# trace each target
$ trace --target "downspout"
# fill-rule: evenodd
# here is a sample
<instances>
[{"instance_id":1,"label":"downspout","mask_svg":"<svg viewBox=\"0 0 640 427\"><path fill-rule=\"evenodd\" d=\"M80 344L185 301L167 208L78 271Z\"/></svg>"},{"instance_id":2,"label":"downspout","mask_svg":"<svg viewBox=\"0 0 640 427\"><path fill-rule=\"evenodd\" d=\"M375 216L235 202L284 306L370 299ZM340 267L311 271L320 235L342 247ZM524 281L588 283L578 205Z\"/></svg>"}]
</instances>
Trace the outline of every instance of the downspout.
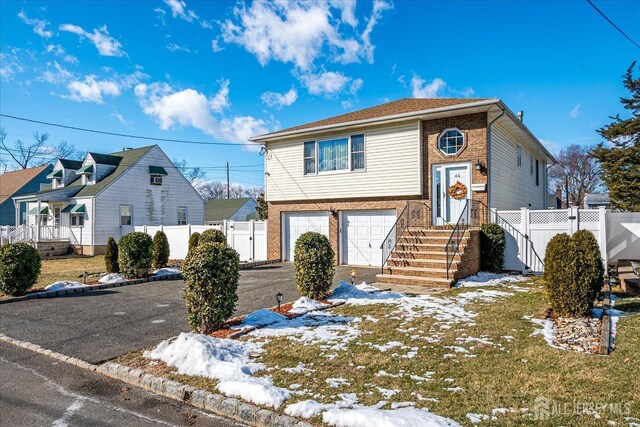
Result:
<instances>
[{"instance_id":1,"label":"downspout","mask_svg":"<svg viewBox=\"0 0 640 427\"><path fill-rule=\"evenodd\" d=\"M492 176L492 164L491 160L492 148L492 127L493 123L503 116L506 112L505 108L500 107L501 113L492 120L489 123L487 127L487 172L487 205L490 210L492 206L491 202L492 182L491 178Z\"/></svg>"},{"instance_id":2,"label":"downspout","mask_svg":"<svg viewBox=\"0 0 640 427\"><path fill-rule=\"evenodd\" d=\"M96 218L95 201L95 197L92 197L92 211L91 232L91 255L95 257L95 232Z\"/></svg>"}]
</instances>

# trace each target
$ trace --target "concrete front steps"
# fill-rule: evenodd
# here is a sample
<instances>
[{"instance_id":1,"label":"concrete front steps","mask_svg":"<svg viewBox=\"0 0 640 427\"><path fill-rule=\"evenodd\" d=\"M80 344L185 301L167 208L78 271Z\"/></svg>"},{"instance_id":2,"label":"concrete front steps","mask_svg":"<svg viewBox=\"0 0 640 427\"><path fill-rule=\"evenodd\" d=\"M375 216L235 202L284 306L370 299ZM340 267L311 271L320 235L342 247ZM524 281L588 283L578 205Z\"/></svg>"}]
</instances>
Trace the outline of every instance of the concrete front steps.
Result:
<instances>
[{"instance_id":1,"label":"concrete front steps","mask_svg":"<svg viewBox=\"0 0 640 427\"><path fill-rule=\"evenodd\" d=\"M477 232L467 230L462 236L458 250L449 268L449 273L447 277L447 259L446 246L451 234L451 229L411 228L403 233L390 257L384 267L382 274L377 275L378 282L439 288L450 288L458 278L466 277L475 266L473 258L479 255L479 249ZM467 249L470 246L478 248L471 255Z\"/></svg>"}]
</instances>

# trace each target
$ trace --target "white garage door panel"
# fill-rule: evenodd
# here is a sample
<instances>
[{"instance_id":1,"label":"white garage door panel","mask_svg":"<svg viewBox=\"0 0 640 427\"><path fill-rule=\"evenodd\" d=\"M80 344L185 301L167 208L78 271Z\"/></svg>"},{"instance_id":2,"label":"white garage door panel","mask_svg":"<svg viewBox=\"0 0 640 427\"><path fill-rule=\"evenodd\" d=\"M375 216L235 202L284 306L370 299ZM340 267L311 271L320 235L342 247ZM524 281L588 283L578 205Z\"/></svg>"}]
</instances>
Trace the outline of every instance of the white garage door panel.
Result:
<instances>
[{"instance_id":1,"label":"white garage door panel","mask_svg":"<svg viewBox=\"0 0 640 427\"><path fill-rule=\"evenodd\" d=\"M343 240L342 246L343 250L343 264L354 265L380 266L382 254L380 247L383 241L396 221L396 215L395 210L372 210L368 211L348 211L343 214L342 234Z\"/></svg>"},{"instance_id":2,"label":"white garage door panel","mask_svg":"<svg viewBox=\"0 0 640 427\"><path fill-rule=\"evenodd\" d=\"M294 255L295 243L300 236L307 232L317 232L329 237L329 224L327 212L292 212L286 213L285 230L285 247L283 251L288 261L294 261Z\"/></svg>"}]
</instances>

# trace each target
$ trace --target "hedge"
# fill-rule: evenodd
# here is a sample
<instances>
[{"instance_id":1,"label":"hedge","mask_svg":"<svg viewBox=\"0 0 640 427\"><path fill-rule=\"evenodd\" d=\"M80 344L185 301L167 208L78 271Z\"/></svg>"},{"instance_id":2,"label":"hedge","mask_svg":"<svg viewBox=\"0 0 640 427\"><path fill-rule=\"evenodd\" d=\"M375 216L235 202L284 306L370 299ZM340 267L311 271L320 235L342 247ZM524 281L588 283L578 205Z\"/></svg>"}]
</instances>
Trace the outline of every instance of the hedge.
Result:
<instances>
[{"instance_id":1,"label":"hedge","mask_svg":"<svg viewBox=\"0 0 640 427\"><path fill-rule=\"evenodd\" d=\"M120 271L118 260L118 245L113 237L109 237L106 247L105 254L105 265L107 273L119 273Z\"/></svg>"},{"instance_id":2,"label":"hedge","mask_svg":"<svg viewBox=\"0 0 640 427\"><path fill-rule=\"evenodd\" d=\"M23 294L32 286L36 283L41 270L41 258L37 250L33 247L25 243L17 243L4 245L0 247L0 291L6 294L14 296L19 296Z\"/></svg>"},{"instance_id":3,"label":"hedge","mask_svg":"<svg viewBox=\"0 0 640 427\"><path fill-rule=\"evenodd\" d=\"M140 232L133 232L121 237L119 244L119 248L118 261L121 273L128 278L141 278L147 276L152 266L152 254L153 244L152 239L148 234Z\"/></svg>"},{"instance_id":4,"label":"hedge","mask_svg":"<svg viewBox=\"0 0 640 427\"><path fill-rule=\"evenodd\" d=\"M480 235L481 251L481 270L496 273L501 273L504 264L505 252L505 246L506 242L505 237L505 233L502 227L497 224L482 224Z\"/></svg>"},{"instance_id":5,"label":"hedge","mask_svg":"<svg viewBox=\"0 0 640 427\"><path fill-rule=\"evenodd\" d=\"M221 243L226 245L227 243L226 237L222 231L214 229L207 229L200 234L198 242L198 245L213 243Z\"/></svg>"},{"instance_id":6,"label":"hedge","mask_svg":"<svg viewBox=\"0 0 640 427\"><path fill-rule=\"evenodd\" d=\"M196 232L193 232L189 238L188 245L188 254L196 247L198 246L199 242L200 233Z\"/></svg>"},{"instance_id":7,"label":"hedge","mask_svg":"<svg viewBox=\"0 0 640 427\"><path fill-rule=\"evenodd\" d=\"M168 264L170 253L170 248L168 240L166 234L160 230L154 235L153 242L152 261L153 267L157 269L162 268L167 266Z\"/></svg>"},{"instance_id":8,"label":"hedge","mask_svg":"<svg viewBox=\"0 0 640 427\"><path fill-rule=\"evenodd\" d=\"M309 298L318 299L326 297L331 288L334 274L334 252L328 239L325 235L314 232L308 232L301 235L295 243L294 254L294 260L296 283L300 295Z\"/></svg>"},{"instance_id":9,"label":"hedge","mask_svg":"<svg viewBox=\"0 0 640 427\"><path fill-rule=\"evenodd\" d=\"M239 255L235 250L221 243L204 243L193 249L185 261L182 272L186 287L185 292L188 320L193 331L206 334L220 326L233 315L238 297L237 292L239 277Z\"/></svg>"}]
</instances>

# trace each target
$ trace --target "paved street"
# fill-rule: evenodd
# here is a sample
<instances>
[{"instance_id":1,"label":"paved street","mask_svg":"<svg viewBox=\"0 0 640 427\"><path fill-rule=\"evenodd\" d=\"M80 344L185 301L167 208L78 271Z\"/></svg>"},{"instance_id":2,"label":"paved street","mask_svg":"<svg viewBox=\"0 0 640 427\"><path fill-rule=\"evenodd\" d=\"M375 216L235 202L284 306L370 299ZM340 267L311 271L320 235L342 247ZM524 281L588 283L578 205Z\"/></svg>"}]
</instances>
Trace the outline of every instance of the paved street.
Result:
<instances>
[{"instance_id":1,"label":"paved street","mask_svg":"<svg viewBox=\"0 0 640 427\"><path fill-rule=\"evenodd\" d=\"M131 351L156 344L162 340L189 330L182 295L184 285L182 281L166 281L74 294L68 296L48 299L36 299L0 305L0 331L10 337L34 343L57 352L93 363L100 363ZM275 293L279 291L284 294L283 301L293 301L299 297L295 286L293 263L265 265L260 268L242 271L238 293L239 297L237 314L245 314L258 309L276 305ZM379 269L358 269L359 280L372 281ZM349 267L337 267L335 281L348 279Z\"/></svg>"},{"instance_id":2,"label":"paved street","mask_svg":"<svg viewBox=\"0 0 640 427\"><path fill-rule=\"evenodd\" d=\"M0 425L5 426L199 426L234 427L242 425L233 421L200 411L187 405L168 399L102 376L5 343L0 342Z\"/></svg>"}]
</instances>

